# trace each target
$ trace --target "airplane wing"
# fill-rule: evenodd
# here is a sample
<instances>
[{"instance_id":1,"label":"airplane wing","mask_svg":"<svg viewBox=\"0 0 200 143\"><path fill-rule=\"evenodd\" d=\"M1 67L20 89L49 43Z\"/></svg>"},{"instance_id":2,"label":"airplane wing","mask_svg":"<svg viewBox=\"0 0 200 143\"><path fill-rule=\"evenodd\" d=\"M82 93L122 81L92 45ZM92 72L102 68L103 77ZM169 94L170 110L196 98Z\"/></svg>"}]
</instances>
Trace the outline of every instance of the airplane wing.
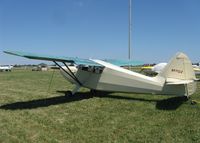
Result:
<instances>
[{"instance_id":1,"label":"airplane wing","mask_svg":"<svg viewBox=\"0 0 200 143\"><path fill-rule=\"evenodd\" d=\"M83 64L84 65L99 66L98 64L88 59L84 59L71 57L58 57L54 56L42 55L30 53L21 52L17 51L4 51L4 53L17 56L24 57L26 58L39 60L52 61L62 62L71 63L79 65Z\"/></svg>"},{"instance_id":2,"label":"airplane wing","mask_svg":"<svg viewBox=\"0 0 200 143\"><path fill-rule=\"evenodd\" d=\"M78 65L82 65L97 66L103 66L97 63L92 60L88 59L84 59L71 57L60 56L62 57L44 55L29 53L22 52L16 51L4 51L4 53L5 53L17 56L25 57L31 59L43 60L50 61L65 62L70 63L74 63ZM133 66L142 65L143 63L144 62L129 60L121 60L107 59L102 60L112 64L119 66Z\"/></svg>"}]
</instances>

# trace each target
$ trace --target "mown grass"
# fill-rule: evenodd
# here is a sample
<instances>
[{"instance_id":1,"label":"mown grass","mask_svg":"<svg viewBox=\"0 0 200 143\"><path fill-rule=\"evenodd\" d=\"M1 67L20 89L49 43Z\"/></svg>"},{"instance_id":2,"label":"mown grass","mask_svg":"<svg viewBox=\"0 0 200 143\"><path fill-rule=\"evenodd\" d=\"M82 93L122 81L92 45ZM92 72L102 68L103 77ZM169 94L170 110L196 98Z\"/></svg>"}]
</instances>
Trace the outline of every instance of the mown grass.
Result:
<instances>
[{"instance_id":1,"label":"mown grass","mask_svg":"<svg viewBox=\"0 0 200 143\"><path fill-rule=\"evenodd\" d=\"M15 142L74 142L133 142L200 142L200 104L191 105L191 101L186 101L182 98L172 96L168 96L137 94L114 93L110 94L98 95L91 97L87 89L83 89L74 97L64 97L63 91L71 90L73 86L63 79L59 72L55 72L50 90L48 90L52 71L46 72L33 72L29 70L16 70L18 71L0 73L0 143ZM200 92L200 85L198 82L198 90L191 98L196 100L200 100L199 94Z\"/></svg>"}]
</instances>

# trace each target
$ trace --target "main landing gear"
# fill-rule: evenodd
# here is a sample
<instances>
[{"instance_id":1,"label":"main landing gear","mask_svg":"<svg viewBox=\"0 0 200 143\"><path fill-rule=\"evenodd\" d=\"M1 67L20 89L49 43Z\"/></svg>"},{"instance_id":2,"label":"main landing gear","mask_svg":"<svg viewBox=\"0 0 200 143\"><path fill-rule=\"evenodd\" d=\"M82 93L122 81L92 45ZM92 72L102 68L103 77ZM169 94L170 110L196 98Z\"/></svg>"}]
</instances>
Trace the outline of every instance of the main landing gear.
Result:
<instances>
[{"instance_id":1,"label":"main landing gear","mask_svg":"<svg viewBox=\"0 0 200 143\"><path fill-rule=\"evenodd\" d=\"M65 94L65 96L69 96L70 97L74 96L75 93L79 91L77 90L79 90L81 86L80 85L76 85L74 89L71 91L67 91Z\"/></svg>"},{"instance_id":2,"label":"main landing gear","mask_svg":"<svg viewBox=\"0 0 200 143\"><path fill-rule=\"evenodd\" d=\"M65 66L67 69L66 71L60 64L59 65L56 61L52 61L61 69L70 77L77 83L75 87L72 91L67 91L65 94L65 96L72 96L79 90L82 85L82 84L76 76L71 70L68 65L64 62L62 62Z\"/></svg>"}]
</instances>

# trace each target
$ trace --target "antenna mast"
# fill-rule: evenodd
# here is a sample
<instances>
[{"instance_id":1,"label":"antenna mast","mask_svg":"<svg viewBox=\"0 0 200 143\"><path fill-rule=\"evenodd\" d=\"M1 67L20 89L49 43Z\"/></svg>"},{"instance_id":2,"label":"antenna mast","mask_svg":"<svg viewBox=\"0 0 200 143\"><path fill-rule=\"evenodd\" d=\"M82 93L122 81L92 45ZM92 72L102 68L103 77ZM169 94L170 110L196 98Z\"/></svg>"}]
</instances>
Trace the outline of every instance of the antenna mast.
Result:
<instances>
[{"instance_id":1,"label":"antenna mast","mask_svg":"<svg viewBox=\"0 0 200 143\"><path fill-rule=\"evenodd\" d=\"M130 61L131 57L131 39L132 25L132 13L131 15L132 11L132 0L129 0L129 38L128 51L128 58Z\"/></svg>"}]
</instances>

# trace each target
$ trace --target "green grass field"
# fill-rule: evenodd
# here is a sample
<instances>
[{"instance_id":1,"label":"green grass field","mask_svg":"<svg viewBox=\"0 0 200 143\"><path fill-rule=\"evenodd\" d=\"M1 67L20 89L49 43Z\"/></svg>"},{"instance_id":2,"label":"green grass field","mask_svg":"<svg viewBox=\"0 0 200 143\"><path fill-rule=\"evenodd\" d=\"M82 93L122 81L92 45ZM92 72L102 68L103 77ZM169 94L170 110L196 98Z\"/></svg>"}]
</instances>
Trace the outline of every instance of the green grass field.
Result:
<instances>
[{"instance_id":1,"label":"green grass field","mask_svg":"<svg viewBox=\"0 0 200 143\"><path fill-rule=\"evenodd\" d=\"M64 92L73 88L73 86L66 81L63 78L58 71L56 71L50 89L49 86L50 80L53 72L37 72L18 70L11 72L4 72L0 73L0 143L4 143L41 142L41 143L48 142L60 142L85 143L120 142L165 142L169 143L176 142L200 142L200 104L191 105L191 101L186 101L182 98L173 96L148 95L140 94L135 94L115 93L106 95L97 95L92 97L87 89L83 89L73 97L64 97ZM198 83L198 91L190 97L196 100L200 100L200 83Z\"/></svg>"}]
</instances>

